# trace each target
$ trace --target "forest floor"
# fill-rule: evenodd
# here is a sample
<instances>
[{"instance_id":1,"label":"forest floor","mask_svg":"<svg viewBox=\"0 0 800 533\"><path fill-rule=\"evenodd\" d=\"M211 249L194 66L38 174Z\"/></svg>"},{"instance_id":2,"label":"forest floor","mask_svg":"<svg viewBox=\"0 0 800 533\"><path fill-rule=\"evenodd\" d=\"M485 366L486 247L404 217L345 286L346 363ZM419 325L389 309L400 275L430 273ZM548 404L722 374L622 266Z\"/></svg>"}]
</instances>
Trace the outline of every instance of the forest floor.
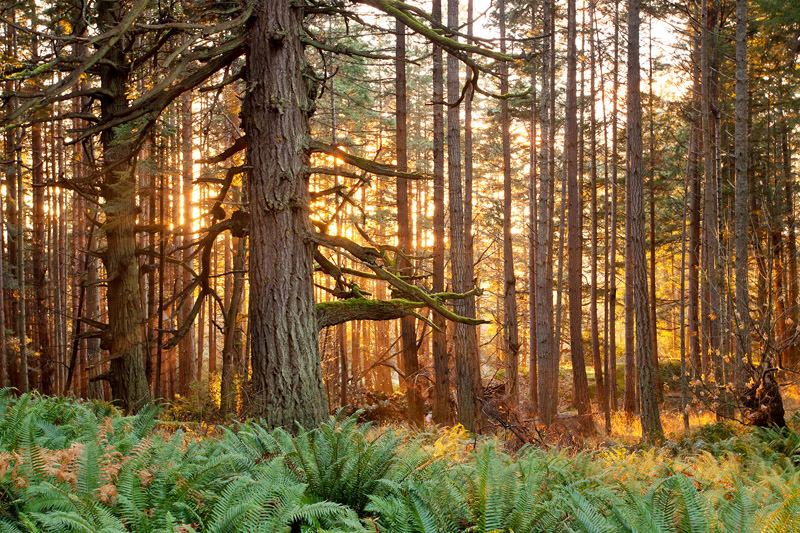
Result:
<instances>
[{"instance_id":1,"label":"forest floor","mask_svg":"<svg viewBox=\"0 0 800 533\"><path fill-rule=\"evenodd\" d=\"M343 532L638 531L800 531L800 415L790 416L788 429L753 429L728 422L705 425L656 447L622 444L625 433L621 419L611 425L618 442L607 440L583 447L537 446L509 450L504 435L473 436L459 426L418 431L402 426L360 424L355 416L338 416L316 428L293 435L281 430L268 431L254 422L215 425L164 420L165 411L151 406L135 417L125 417L109 404L27 395L16 397L6 390L0 393L0 532L64 531L121 532L339 531Z\"/></svg>"}]
</instances>

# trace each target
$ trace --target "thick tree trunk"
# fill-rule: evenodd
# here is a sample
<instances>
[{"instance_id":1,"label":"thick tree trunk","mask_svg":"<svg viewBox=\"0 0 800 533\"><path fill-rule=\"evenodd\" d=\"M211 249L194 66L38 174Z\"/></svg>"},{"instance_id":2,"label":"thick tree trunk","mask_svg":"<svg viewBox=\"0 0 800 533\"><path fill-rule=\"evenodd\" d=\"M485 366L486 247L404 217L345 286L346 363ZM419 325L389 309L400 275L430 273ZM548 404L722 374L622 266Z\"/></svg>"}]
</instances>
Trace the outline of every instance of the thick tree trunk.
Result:
<instances>
[{"instance_id":1,"label":"thick tree trunk","mask_svg":"<svg viewBox=\"0 0 800 533\"><path fill-rule=\"evenodd\" d=\"M501 99L501 116L504 188L503 203L503 248L504 280L504 330L506 374L506 395L511 406L517 405L519 398L519 339L516 294L516 278L514 266L512 233L511 233L512 201L510 147L510 125L508 99ZM499 0L498 13L500 24L500 52L506 54L506 29L505 0ZM508 65L505 61L500 63L500 93L505 94L509 93L508 74Z\"/></svg>"},{"instance_id":2,"label":"thick tree trunk","mask_svg":"<svg viewBox=\"0 0 800 533\"><path fill-rule=\"evenodd\" d=\"M138 207L136 203L136 184L130 144L124 141L116 128L103 131L101 138L103 149L103 183L105 220L101 229L106 236L107 246L102 257L107 271L108 327L106 334L111 359L109 377L113 398L127 411L136 411L150 401L150 392L145 373L143 322L135 232ZM107 55L108 62L101 66L101 86L111 96L103 100L101 110L103 120L110 120L128 106L127 96L129 71L125 56L124 43L119 41ZM103 30L113 28L124 14L124 8L120 0L103 0L98 3L100 25Z\"/></svg>"},{"instance_id":3,"label":"thick tree trunk","mask_svg":"<svg viewBox=\"0 0 800 533\"><path fill-rule=\"evenodd\" d=\"M248 194L252 224L250 230L250 279L249 332L251 337L254 414L263 417L268 426L294 428L296 423L306 426L315 425L324 419L328 411L319 358L313 289L313 249L308 237L310 231L307 156L309 131L308 116L312 108L303 71L305 63L300 35L303 11L288 0L259 0L255 3L249 36L246 72L250 88L243 105L244 128L248 135L247 159L252 168L248 181Z\"/></svg>"},{"instance_id":4,"label":"thick tree trunk","mask_svg":"<svg viewBox=\"0 0 800 533\"><path fill-rule=\"evenodd\" d=\"M656 392L655 366L653 361L649 314L644 214L642 144L642 128L639 51L639 14L640 0L629 0L628 27L628 78L627 119L628 129L627 152L627 188L631 213L630 220L632 224L630 234L633 265L634 296L635 302L637 360L639 365L639 380L641 404L641 417L643 437L650 442L660 441L663 437Z\"/></svg>"}]
</instances>

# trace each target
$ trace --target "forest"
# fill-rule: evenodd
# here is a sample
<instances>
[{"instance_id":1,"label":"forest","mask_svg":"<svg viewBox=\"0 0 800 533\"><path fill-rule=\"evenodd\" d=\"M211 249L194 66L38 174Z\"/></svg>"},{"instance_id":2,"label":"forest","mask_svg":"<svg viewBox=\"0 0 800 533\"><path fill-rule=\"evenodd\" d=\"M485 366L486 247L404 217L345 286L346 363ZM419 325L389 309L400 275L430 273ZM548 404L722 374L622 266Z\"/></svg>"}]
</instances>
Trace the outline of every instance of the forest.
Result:
<instances>
[{"instance_id":1,"label":"forest","mask_svg":"<svg viewBox=\"0 0 800 533\"><path fill-rule=\"evenodd\" d=\"M471 531L800 531L800 296L795 199L800 157L800 5L792 0L415 0L0 0L0 532Z\"/></svg>"}]
</instances>

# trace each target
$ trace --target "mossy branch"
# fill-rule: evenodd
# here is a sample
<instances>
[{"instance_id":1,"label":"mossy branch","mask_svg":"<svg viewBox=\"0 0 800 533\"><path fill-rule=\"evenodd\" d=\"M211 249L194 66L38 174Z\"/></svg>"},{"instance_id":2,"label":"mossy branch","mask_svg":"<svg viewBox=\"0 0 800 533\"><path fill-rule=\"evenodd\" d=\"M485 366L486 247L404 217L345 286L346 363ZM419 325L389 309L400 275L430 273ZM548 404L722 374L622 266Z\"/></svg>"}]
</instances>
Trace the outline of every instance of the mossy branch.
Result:
<instances>
[{"instance_id":1,"label":"mossy branch","mask_svg":"<svg viewBox=\"0 0 800 533\"><path fill-rule=\"evenodd\" d=\"M319 329L355 320L363 320L378 321L395 319L411 315L418 316L416 309L426 307L424 303L402 299L376 300L361 297L327 302L316 303L317 319L317 325Z\"/></svg>"},{"instance_id":2,"label":"mossy branch","mask_svg":"<svg viewBox=\"0 0 800 533\"><path fill-rule=\"evenodd\" d=\"M361 261L373 271L379 278L384 280L410 299L424 303L429 308L451 321L473 325L478 325L488 323L486 320L461 316L451 311L442 303L441 299L428 293L422 289L407 282L388 271L378 262L379 258L382 262L384 258L380 251L370 247L364 247L344 237L326 235L314 232L310 238L319 245L336 250L345 250L357 259ZM454 293L445 293L451 298L467 296Z\"/></svg>"}]
</instances>

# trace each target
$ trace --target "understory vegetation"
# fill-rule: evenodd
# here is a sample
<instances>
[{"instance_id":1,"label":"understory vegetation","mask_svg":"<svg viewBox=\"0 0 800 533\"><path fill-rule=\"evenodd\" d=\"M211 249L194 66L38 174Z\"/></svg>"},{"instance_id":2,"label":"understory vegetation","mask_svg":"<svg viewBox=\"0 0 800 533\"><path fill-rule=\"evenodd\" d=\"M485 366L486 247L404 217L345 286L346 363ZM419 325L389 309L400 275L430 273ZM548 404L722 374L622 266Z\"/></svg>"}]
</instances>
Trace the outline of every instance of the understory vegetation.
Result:
<instances>
[{"instance_id":1,"label":"understory vegetation","mask_svg":"<svg viewBox=\"0 0 800 533\"><path fill-rule=\"evenodd\" d=\"M16 396L5 390L0 397L0 532L177 532L378 531L383 532L614 531L800 531L800 437L797 417L784 429L745 430L723 425L708 425L692 435L658 448L608 447L584 451L527 447L510 454L496 438L472 438L460 427L429 433L409 432L402 428L381 428L358 423L355 417L333 417L319 427L292 435L281 429L269 431L256 422L214 427L158 421L159 409L150 406L135 416L123 416L108 403L43 397L35 393Z\"/></svg>"}]
</instances>

